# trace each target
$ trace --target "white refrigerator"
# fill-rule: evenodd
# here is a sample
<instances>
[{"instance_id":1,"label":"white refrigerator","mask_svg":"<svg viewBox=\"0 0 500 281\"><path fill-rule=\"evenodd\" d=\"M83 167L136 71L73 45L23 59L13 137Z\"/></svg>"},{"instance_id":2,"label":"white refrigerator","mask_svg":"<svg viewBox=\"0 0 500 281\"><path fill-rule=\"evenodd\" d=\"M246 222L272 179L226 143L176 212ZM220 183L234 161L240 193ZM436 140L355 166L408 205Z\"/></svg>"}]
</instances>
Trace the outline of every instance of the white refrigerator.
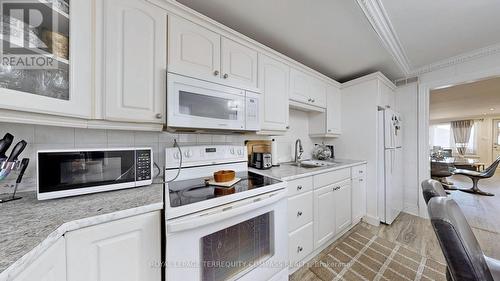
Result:
<instances>
[{"instance_id":1,"label":"white refrigerator","mask_svg":"<svg viewBox=\"0 0 500 281\"><path fill-rule=\"evenodd\" d=\"M400 114L388 108L379 110L378 118L379 128L378 137L380 161L384 160L384 165L379 165L378 178L378 212L381 222L388 224L392 223L403 209L403 175L402 140L402 122Z\"/></svg>"}]
</instances>

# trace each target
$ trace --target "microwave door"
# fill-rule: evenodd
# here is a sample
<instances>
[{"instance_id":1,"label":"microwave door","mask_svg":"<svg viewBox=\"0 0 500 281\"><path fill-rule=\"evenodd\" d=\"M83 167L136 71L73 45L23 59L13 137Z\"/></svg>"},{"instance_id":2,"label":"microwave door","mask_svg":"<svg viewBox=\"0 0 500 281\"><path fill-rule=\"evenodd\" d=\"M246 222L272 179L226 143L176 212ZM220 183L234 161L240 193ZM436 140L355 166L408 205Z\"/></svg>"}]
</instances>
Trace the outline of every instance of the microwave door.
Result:
<instances>
[{"instance_id":1,"label":"microwave door","mask_svg":"<svg viewBox=\"0 0 500 281\"><path fill-rule=\"evenodd\" d=\"M245 130L245 93L241 90L190 78L171 75L175 77L169 80L168 103L168 113L167 126L171 127L212 129Z\"/></svg>"}]
</instances>

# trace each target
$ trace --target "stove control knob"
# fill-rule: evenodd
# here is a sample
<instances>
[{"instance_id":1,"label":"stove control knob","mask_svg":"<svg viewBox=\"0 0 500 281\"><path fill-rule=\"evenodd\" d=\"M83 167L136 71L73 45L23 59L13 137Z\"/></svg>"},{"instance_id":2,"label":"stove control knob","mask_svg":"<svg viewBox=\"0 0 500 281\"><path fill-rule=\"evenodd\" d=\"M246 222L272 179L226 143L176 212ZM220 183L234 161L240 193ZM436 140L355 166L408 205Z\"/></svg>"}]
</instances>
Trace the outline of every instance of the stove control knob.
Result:
<instances>
[{"instance_id":1,"label":"stove control knob","mask_svg":"<svg viewBox=\"0 0 500 281\"><path fill-rule=\"evenodd\" d=\"M180 157L180 156L179 152L174 152L173 157L175 159L179 159Z\"/></svg>"},{"instance_id":2,"label":"stove control knob","mask_svg":"<svg viewBox=\"0 0 500 281\"><path fill-rule=\"evenodd\" d=\"M243 155L243 150L242 149L238 149L238 154L239 156Z\"/></svg>"},{"instance_id":3,"label":"stove control knob","mask_svg":"<svg viewBox=\"0 0 500 281\"><path fill-rule=\"evenodd\" d=\"M184 156L187 158L188 158L192 157L193 153L191 150L187 150L184 152Z\"/></svg>"},{"instance_id":4,"label":"stove control knob","mask_svg":"<svg viewBox=\"0 0 500 281\"><path fill-rule=\"evenodd\" d=\"M229 151L230 151L230 153L234 155L235 154L235 150L234 147L231 147Z\"/></svg>"}]
</instances>

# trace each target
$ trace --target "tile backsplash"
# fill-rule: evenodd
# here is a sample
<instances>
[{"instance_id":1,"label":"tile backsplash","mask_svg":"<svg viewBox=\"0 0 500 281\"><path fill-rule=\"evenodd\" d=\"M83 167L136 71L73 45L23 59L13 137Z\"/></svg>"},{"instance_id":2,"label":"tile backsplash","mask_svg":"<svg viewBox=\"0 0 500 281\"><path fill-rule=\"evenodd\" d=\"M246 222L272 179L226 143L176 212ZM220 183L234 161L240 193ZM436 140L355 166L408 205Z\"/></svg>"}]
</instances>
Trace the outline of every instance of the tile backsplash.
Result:
<instances>
[{"instance_id":1,"label":"tile backsplash","mask_svg":"<svg viewBox=\"0 0 500 281\"><path fill-rule=\"evenodd\" d=\"M8 154L16 142L22 139L27 141L28 145L20 157L30 157L30 163L19 190L35 190L36 164L36 151L48 149L124 147L138 147L143 146L152 147L154 160L160 167L164 167L164 148L172 146L175 138L182 145L209 144L236 144L243 145L245 139L268 139L275 138L278 143L278 153L280 163L292 160L294 153L294 145L297 138L301 138L304 149L303 158L310 158L314 143L319 143L322 139L311 139L308 134L308 120L306 112L290 110L290 129L285 135L272 137L253 134L195 134L160 132L126 131L71 128L8 123L0 123L0 139L7 131L15 136L14 143L9 150ZM10 192L10 186L15 179L10 179L0 183L0 193Z\"/></svg>"}]
</instances>

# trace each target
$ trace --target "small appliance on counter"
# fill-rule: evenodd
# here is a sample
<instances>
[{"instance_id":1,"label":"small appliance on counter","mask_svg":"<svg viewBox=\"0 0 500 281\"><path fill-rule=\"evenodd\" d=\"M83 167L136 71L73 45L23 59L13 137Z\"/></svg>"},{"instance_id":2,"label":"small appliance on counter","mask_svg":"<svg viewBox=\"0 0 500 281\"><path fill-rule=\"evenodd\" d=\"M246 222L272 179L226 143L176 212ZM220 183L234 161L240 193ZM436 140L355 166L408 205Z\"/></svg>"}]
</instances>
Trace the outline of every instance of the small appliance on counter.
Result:
<instances>
[{"instance_id":1,"label":"small appliance on counter","mask_svg":"<svg viewBox=\"0 0 500 281\"><path fill-rule=\"evenodd\" d=\"M332 145L327 145L323 143L321 144L315 144L312 155L314 159L321 160L333 160L334 158L334 146Z\"/></svg>"},{"instance_id":2,"label":"small appliance on counter","mask_svg":"<svg viewBox=\"0 0 500 281\"><path fill-rule=\"evenodd\" d=\"M271 153L255 152L253 152L252 157L251 166L258 169L268 169L272 167L272 157Z\"/></svg>"},{"instance_id":3,"label":"small appliance on counter","mask_svg":"<svg viewBox=\"0 0 500 281\"><path fill-rule=\"evenodd\" d=\"M22 140L17 143L12 150L9 156L7 158L6 153L14 140L14 136L8 133L0 140L0 182L7 180L9 175L17 174L13 193L4 198L0 198L0 203L2 203L17 200L23 198L16 196L17 189L19 184L22 180L25 171L29 163L29 158L23 158L22 160L18 160L18 158L23 151L27 145L26 141Z\"/></svg>"},{"instance_id":4,"label":"small appliance on counter","mask_svg":"<svg viewBox=\"0 0 500 281\"><path fill-rule=\"evenodd\" d=\"M258 169L270 169L273 165L272 140L249 140L245 142L247 148L249 160L249 166Z\"/></svg>"},{"instance_id":5,"label":"small appliance on counter","mask_svg":"<svg viewBox=\"0 0 500 281\"><path fill-rule=\"evenodd\" d=\"M37 152L37 194L38 200L58 198L100 192L136 187L149 185L152 184L153 172L153 154L151 148L106 148L102 149L88 149L48 150Z\"/></svg>"}]
</instances>

